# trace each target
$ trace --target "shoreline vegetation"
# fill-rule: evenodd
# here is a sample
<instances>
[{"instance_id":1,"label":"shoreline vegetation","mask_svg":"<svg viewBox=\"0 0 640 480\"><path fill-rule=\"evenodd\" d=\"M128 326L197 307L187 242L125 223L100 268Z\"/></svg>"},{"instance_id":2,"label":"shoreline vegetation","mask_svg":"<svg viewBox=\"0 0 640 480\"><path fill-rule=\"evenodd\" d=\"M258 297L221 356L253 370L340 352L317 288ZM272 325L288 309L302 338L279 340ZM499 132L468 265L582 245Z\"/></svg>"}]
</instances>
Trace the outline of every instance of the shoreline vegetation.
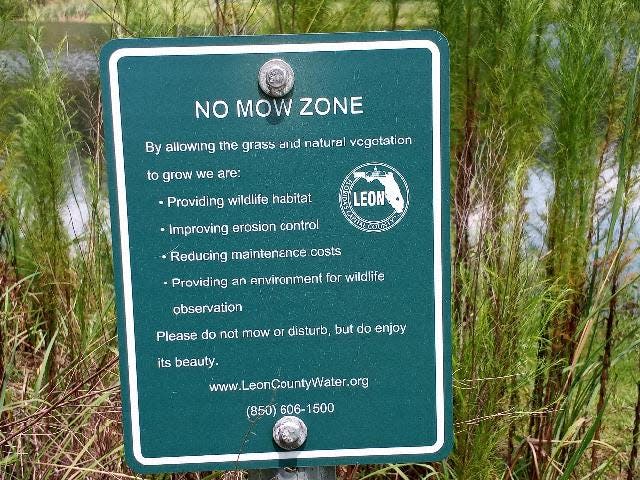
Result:
<instances>
[{"instance_id":1,"label":"shoreline vegetation","mask_svg":"<svg viewBox=\"0 0 640 480\"><path fill-rule=\"evenodd\" d=\"M452 346L453 350L455 447L446 461L427 464L339 466L340 480L376 479L539 480L600 479L629 480L640 478L640 237L640 2L629 0L436 0L430 1L190 0L44 1L0 0L0 49L23 54L28 66L16 83L0 61L0 478L81 479L137 478L123 462L111 243L106 204L101 98L95 77L71 84L59 59L69 44L57 39L53 54L45 50L39 22L66 20L105 24L106 37L257 34L436 28L448 38L451 51L451 132ZM532 225L530 205L540 193L531 190L532 172L542 172L548 180L537 232ZM242 472L203 473L142 476L155 479L242 479ZM82 226L66 227L62 218L75 203L83 214Z\"/></svg>"},{"instance_id":2,"label":"shoreline vegetation","mask_svg":"<svg viewBox=\"0 0 640 480\"><path fill-rule=\"evenodd\" d=\"M145 0L138 2L106 0L50 0L38 1L2 0L7 6L0 2L0 9L12 8L13 20L28 21L36 19L40 22L61 22L92 23L109 25L116 22L121 27L128 28L130 19L119 19L119 14L127 10L134 11L127 6L135 3L137 11L157 18L162 17L172 20L177 31L174 35L180 35L180 30L194 34L211 34L212 19L220 20L228 15L235 17L248 14L251 18L244 24L236 21L235 28L247 29L251 34L268 33L308 33L321 30L342 31L360 31L365 29L355 28L354 19L361 15L361 23L379 23L379 29L427 28L437 12L436 2L416 0L366 1L362 0L348 1L315 2L302 0L294 1L216 0L165 0L155 1ZM349 20L352 29L335 29L339 24L339 18L345 14L352 16ZM320 28L318 22L326 22Z\"/></svg>"}]
</instances>

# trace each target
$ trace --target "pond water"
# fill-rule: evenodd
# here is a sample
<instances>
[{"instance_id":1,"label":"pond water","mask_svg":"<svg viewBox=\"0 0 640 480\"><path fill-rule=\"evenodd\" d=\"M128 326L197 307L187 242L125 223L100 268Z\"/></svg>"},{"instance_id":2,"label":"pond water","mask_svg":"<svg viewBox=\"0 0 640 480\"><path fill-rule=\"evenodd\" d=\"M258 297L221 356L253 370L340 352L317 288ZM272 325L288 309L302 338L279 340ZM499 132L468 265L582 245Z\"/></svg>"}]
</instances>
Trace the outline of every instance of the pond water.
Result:
<instances>
[{"instance_id":1,"label":"pond water","mask_svg":"<svg viewBox=\"0 0 640 480\"><path fill-rule=\"evenodd\" d=\"M110 38L110 26L106 25L75 22L53 22L41 24L42 45L45 56L52 65L57 56L59 66L66 74L70 82L83 82L97 78L98 70L98 64L97 60L100 47ZM19 32L12 43L8 45L8 49L0 50L0 66L4 74L11 80L19 81L21 76L28 73L28 63L26 57L18 51L19 42L23 35ZM25 28L19 24L19 29Z\"/></svg>"}]
</instances>

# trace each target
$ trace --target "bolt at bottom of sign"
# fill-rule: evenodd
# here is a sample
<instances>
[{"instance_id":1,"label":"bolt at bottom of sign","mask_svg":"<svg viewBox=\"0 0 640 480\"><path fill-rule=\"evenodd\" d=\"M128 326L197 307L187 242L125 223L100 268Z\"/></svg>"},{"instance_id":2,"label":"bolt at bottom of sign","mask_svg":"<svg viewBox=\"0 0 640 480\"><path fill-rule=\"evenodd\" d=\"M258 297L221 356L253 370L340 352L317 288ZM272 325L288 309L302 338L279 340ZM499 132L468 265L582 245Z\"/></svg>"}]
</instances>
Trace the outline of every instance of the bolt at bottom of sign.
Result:
<instances>
[{"instance_id":1,"label":"bolt at bottom of sign","mask_svg":"<svg viewBox=\"0 0 640 480\"><path fill-rule=\"evenodd\" d=\"M307 435L307 428L304 422L296 416L285 416L276 422L273 428L273 439L278 446L286 450L292 450L300 447L306 441Z\"/></svg>"}]
</instances>

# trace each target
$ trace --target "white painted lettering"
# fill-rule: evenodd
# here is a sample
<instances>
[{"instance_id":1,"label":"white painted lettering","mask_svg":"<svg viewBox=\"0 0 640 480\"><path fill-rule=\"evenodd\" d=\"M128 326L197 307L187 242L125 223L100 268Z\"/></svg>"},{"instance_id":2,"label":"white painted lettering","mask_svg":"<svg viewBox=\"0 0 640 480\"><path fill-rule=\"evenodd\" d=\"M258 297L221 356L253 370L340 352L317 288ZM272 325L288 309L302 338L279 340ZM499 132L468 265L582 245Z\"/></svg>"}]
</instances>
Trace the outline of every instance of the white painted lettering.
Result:
<instances>
[{"instance_id":1,"label":"white painted lettering","mask_svg":"<svg viewBox=\"0 0 640 480\"><path fill-rule=\"evenodd\" d=\"M214 102L213 107L213 113L216 118L225 118L228 114L228 107L227 103L221 100L218 100ZM220 105L222 108L222 110L219 109Z\"/></svg>"},{"instance_id":2,"label":"white painted lettering","mask_svg":"<svg viewBox=\"0 0 640 480\"><path fill-rule=\"evenodd\" d=\"M304 104L300 112L301 117L302 116L312 116L314 112L310 111L307 111L308 107L312 104L313 100L312 98L304 97L299 99Z\"/></svg>"},{"instance_id":3,"label":"white painted lettering","mask_svg":"<svg viewBox=\"0 0 640 480\"><path fill-rule=\"evenodd\" d=\"M208 101L205 102L206 107L204 107L199 101L195 101L195 115L197 119L199 119L201 114L207 118L210 118L210 113L209 109L210 107L210 102Z\"/></svg>"}]
</instances>

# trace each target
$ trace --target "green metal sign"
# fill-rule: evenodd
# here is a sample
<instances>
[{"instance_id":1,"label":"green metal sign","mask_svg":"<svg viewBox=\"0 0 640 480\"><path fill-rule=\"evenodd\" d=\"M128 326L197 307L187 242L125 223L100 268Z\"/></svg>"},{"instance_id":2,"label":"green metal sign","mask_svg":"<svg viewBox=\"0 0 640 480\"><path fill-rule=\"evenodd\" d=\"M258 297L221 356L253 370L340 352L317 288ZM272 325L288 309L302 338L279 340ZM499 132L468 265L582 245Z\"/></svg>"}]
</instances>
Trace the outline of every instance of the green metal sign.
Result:
<instances>
[{"instance_id":1,"label":"green metal sign","mask_svg":"<svg viewBox=\"0 0 640 480\"><path fill-rule=\"evenodd\" d=\"M118 40L105 45L101 56L119 328L121 382L126 453L131 468L141 472L424 461L443 458L450 448L452 435L449 318L450 311L448 154L449 88L447 42L441 34L430 31L322 35ZM273 440L273 425L284 416L295 416L307 426L306 442L291 451L280 447Z\"/></svg>"}]
</instances>

